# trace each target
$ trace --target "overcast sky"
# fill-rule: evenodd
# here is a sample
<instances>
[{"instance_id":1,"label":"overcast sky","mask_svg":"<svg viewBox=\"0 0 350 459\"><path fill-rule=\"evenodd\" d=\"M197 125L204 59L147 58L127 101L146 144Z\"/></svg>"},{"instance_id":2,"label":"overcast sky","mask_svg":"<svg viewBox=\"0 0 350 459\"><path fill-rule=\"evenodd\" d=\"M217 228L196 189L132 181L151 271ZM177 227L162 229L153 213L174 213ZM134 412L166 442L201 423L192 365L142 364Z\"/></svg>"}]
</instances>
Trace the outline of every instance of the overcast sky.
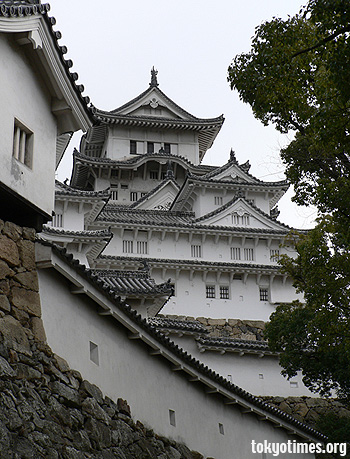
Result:
<instances>
[{"instance_id":1,"label":"overcast sky","mask_svg":"<svg viewBox=\"0 0 350 459\"><path fill-rule=\"evenodd\" d=\"M84 95L88 95L95 106L104 110L111 110L125 103L146 89L150 81L150 69L154 66L158 71L159 88L186 110L198 117L209 118L225 114L225 123L213 146L207 153L203 162L212 165L221 165L227 162L232 147L239 162L250 161L252 174L263 180L272 181L284 179L283 166L279 159L279 149L288 142L288 138L279 134L272 126L265 127L253 117L250 107L242 103L235 92L231 91L227 79L227 69L234 56L243 52L248 52L255 27L274 16L285 18L298 12L303 3L299 0L179 0L175 1L161 0L105 0L101 2L89 0L50 0L51 10L49 14L57 19L56 29L63 33L59 44L68 46L68 57L75 62L72 70L79 74L78 83L85 85ZM280 220L292 226L302 228L310 227L315 212L309 209L301 209L289 203L293 192L289 191L280 202ZM78 146L80 134L74 139L61 164L58 175L60 180L70 177L72 147Z\"/></svg>"}]
</instances>

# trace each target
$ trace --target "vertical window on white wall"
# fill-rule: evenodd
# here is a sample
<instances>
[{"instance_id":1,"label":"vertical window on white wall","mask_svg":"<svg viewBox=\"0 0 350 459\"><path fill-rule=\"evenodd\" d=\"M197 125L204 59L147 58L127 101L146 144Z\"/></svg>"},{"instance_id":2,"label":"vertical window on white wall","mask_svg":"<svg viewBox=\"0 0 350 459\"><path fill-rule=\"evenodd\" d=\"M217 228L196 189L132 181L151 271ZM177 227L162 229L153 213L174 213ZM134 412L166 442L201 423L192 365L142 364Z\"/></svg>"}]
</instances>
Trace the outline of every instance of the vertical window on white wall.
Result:
<instances>
[{"instance_id":1,"label":"vertical window on white wall","mask_svg":"<svg viewBox=\"0 0 350 459\"><path fill-rule=\"evenodd\" d=\"M123 253L133 253L133 241L127 240L123 240Z\"/></svg>"},{"instance_id":2,"label":"vertical window on white wall","mask_svg":"<svg viewBox=\"0 0 350 459\"><path fill-rule=\"evenodd\" d=\"M241 260L241 248L237 247L231 247L231 259L234 260Z\"/></svg>"},{"instance_id":3,"label":"vertical window on white wall","mask_svg":"<svg viewBox=\"0 0 350 459\"><path fill-rule=\"evenodd\" d=\"M200 245L191 245L191 257L196 258L201 258L202 256L202 246Z\"/></svg>"},{"instance_id":4,"label":"vertical window on white wall","mask_svg":"<svg viewBox=\"0 0 350 459\"><path fill-rule=\"evenodd\" d=\"M232 219L232 224L237 225L239 225L239 215L236 213L234 213L231 215Z\"/></svg>"},{"instance_id":5,"label":"vertical window on white wall","mask_svg":"<svg viewBox=\"0 0 350 459\"><path fill-rule=\"evenodd\" d=\"M90 344L90 360L97 365L99 365L99 356L98 345L90 341L89 346Z\"/></svg>"},{"instance_id":6,"label":"vertical window on white wall","mask_svg":"<svg viewBox=\"0 0 350 459\"><path fill-rule=\"evenodd\" d=\"M206 298L215 298L216 296L215 290L215 285L206 285Z\"/></svg>"},{"instance_id":7,"label":"vertical window on white wall","mask_svg":"<svg viewBox=\"0 0 350 459\"><path fill-rule=\"evenodd\" d=\"M137 253L140 254L147 254L148 252L148 241L137 241Z\"/></svg>"},{"instance_id":8,"label":"vertical window on white wall","mask_svg":"<svg viewBox=\"0 0 350 459\"><path fill-rule=\"evenodd\" d=\"M271 249L270 252L270 260L273 261L277 262L279 259L280 253L279 249Z\"/></svg>"},{"instance_id":9,"label":"vertical window on white wall","mask_svg":"<svg viewBox=\"0 0 350 459\"><path fill-rule=\"evenodd\" d=\"M219 205L219 206L223 205L223 197L219 196L215 196L214 199L214 203L215 205Z\"/></svg>"},{"instance_id":10,"label":"vertical window on white wall","mask_svg":"<svg viewBox=\"0 0 350 459\"><path fill-rule=\"evenodd\" d=\"M57 213L53 216L52 220L52 224L50 224L54 227L63 227L63 214L61 213Z\"/></svg>"},{"instance_id":11,"label":"vertical window on white wall","mask_svg":"<svg viewBox=\"0 0 350 459\"><path fill-rule=\"evenodd\" d=\"M252 248L244 248L244 260L247 261L253 261L254 259L254 249Z\"/></svg>"},{"instance_id":12,"label":"vertical window on white wall","mask_svg":"<svg viewBox=\"0 0 350 459\"><path fill-rule=\"evenodd\" d=\"M130 140L130 154L137 154L137 142L134 140Z\"/></svg>"},{"instance_id":13,"label":"vertical window on white wall","mask_svg":"<svg viewBox=\"0 0 350 459\"><path fill-rule=\"evenodd\" d=\"M130 200L133 201L137 201L138 199L138 193L136 192L130 192Z\"/></svg>"},{"instance_id":14,"label":"vertical window on white wall","mask_svg":"<svg viewBox=\"0 0 350 459\"><path fill-rule=\"evenodd\" d=\"M114 188L111 188L111 200L116 201L118 200L118 190Z\"/></svg>"},{"instance_id":15,"label":"vertical window on white wall","mask_svg":"<svg viewBox=\"0 0 350 459\"><path fill-rule=\"evenodd\" d=\"M242 224L246 226L250 225L250 215L248 214L244 214L242 217Z\"/></svg>"},{"instance_id":16,"label":"vertical window on white wall","mask_svg":"<svg viewBox=\"0 0 350 459\"><path fill-rule=\"evenodd\" d=\"M170 425L174 426L175 428L176 424L175 411L169 409L169 419Z\"/></svg>"},{"instance_id":17,"label":"vertical window on white wall","mask_svg":"<svg viewBox=\"0 0 350 459\"><path fill-rule=\"evenodd\" d=\"M25 126L16 119L15 118L14 125L13 150L13 157L20 162L24 164L30 168L32 168L33 158L33 132L31 131Z\"/></svg>"},{"instance_id":18,"label":"vertical window on white wall","mask_svg":"<svg viewBox=\"0 0 350 459\"><path fill-rule=\"evenodd\" d=\"M224 435L224 425L221 423L219 423L219 433L223 435Z\"/></svg>"}]
</instances>

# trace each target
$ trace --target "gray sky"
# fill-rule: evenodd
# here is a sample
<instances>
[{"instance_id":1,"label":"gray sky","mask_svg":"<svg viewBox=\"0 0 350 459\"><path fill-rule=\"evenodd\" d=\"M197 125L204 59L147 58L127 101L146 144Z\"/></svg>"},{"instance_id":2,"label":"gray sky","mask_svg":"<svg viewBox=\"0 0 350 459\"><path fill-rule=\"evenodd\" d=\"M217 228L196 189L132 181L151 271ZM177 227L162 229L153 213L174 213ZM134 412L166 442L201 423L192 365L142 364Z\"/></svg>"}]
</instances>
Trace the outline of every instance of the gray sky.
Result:
<instances>
[{"instance_id":1,"label":"gray sky","mask_svg":"<svg viewBox=\"0 0 350 459\"><path fill-rule=\"evenodd\" d=\"M105 0L101 2L89 0L50 0L51 9L50 14L58 21L54 29L62 32L60 44L68 47L67 58L74 60L73 70L79 74L79 83L85 86L84 94L90 96L92 103L100 109L111 110L125 103L146 89L150 81L150 70L154 65L158 72L158 81L162 90L177 103L195 116L206 118L218 116L223 113L225 117L225 123L213 146L204 157L204 164L221 165L227 161L231 147L235 150L238 161L243 162L249 159L252 166L251 173L261 179L271 181L283 179L283 166L279 159L279 149L288 142L288 137L280 135L272 126L265 127L253 117L250 107L242 103L235 92L231 91L227 79L227 69L233 57L243 52L248 52L255 27L274 16L285 18L298 12L302 4L300 0L181 0L174 1L160 0ZM298 208L289 202L293 192L289 191L280 202L280 220L292 226L302 228L310 227L315 214L314 210ZM58 177L61 181L70 176L72 147L78 146L80 135L76 135L59 169Z\"/></svg>"}]
</instances>

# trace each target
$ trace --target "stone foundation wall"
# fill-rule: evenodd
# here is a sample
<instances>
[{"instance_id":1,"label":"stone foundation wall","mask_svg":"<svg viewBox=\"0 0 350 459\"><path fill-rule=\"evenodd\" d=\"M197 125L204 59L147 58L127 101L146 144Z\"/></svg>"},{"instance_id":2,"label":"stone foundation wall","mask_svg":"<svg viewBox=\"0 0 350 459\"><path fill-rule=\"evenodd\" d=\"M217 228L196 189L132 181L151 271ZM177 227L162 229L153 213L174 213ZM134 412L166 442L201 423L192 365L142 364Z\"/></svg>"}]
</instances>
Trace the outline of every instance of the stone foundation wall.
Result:
<instances>
[{"instance_id":1,"label":"stone foundation wall","mask_svg":"<svg viewBox=\"0 0 350 459\"><path fill-rule=\"evenodd\" d=\"M127 402L121 399L115 401L103 396L99 388L82 379L80 373L69 368L64 360L53 354L46 341L41 315L40 301L34 255L35 231L0 221L0 459L139 459L202 459L202 455L169 439L158 436L151 430L132 418Z\"/></svg>"},{"instance_id":2,"label":"stone foundation wall","mask_svg":"<svg viewBox=\"0 0 350 459\"><path fill-rule=\"evenodd\" d=\"M281 397L261 397L266 402L290 414L300 421L315 428L318 418L322 415L333 413L338 416L350 418L350 410L345 407L341 402L335 399L328 399L305 397L289 397L285 398Z\"/></svg>"},{"instance_id":3,"label":"stone foundation wall","mask_svg":"<svg viewBox=\"0 0 350 459\"><path fill-rule=\"evenodd\" d=\"M217 337L242 339L255 341L256 340L260 341L264 339L265 322L261 321L233 319L216 319L201 317L194 318L190 316L164 315L165 316L159 315L159 317L171 318L172 319L192 321L195 320L204 325L209 330L209 336Z\"/></svg>"}]
</instances>

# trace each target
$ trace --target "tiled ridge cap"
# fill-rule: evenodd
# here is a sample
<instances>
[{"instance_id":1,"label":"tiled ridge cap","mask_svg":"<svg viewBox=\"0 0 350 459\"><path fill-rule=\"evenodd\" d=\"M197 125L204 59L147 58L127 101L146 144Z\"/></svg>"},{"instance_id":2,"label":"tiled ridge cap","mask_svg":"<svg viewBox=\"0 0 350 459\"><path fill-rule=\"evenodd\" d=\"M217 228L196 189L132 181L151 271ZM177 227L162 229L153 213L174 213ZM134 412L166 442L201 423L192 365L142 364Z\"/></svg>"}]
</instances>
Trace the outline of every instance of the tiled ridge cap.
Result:
<instances>
[{"instance_id":1,"label":"tiled ridge cap","mask_svg":"<svg viewBox=\"0 0 350 459\"><path fill-rule=\"evenodd\" d=\"M75 195L89 198L94 197L101 198L109 198L110 194L110 188L107 188L103 190L97 191L90 191L74 188L57 180L55 180L55 186L60 189L55 189L55 194L58 195L65 195L70 196L70 195L74 196Z\"/></svg>"},{"instance_id":2,"label":"tiled ridge cap","mask_svg":"<svg viewBox=\"0 0 350 459\"><path fill-rule=\"evenodd\" d=\"M303 431L318 438L323 441L327 441L327 437L314 429L299 421L280 409L268 404L258 397L253 395L241 388L225 379L225 378L209 368L173 342L163 334L157 331L153 325L148 324L146 320L139 314L124 302L121 302L121 298L110 289L106 287L102 280L95 275L77 260L73 258L73 254L68 254L66 249L57 246L51 243L40 241L41 244L52 247L53 251L62 259L65 261L90 282L98 289L119 308L131 319L138 325L157 340L189 365L210 379L220 384L234 395L238 395L258 407L288 422Z\"/></svg>"},{"instance_id":3,"label":"tiled ridge cap","mask_svg":"<svg viewBox=\"0 0 350 459\"><path fill-rule=\"evenodd\" d=\"M194 320L195 321L186 321L178 319L174 319L158 317L151 317L147 319L148 323L155 326L156 328L165 329L171 329L178 330L191 331L203 334L203 333L207 334L210 331L199 322Z\"/></svg>"},{"instance_id":4,"label":"tiled ridge cap","mask_svg":"<svg viewBox=\"0 0 350 459\"><path fill-rule=\"evenodd\" d=\"M42 15L47 25L55 47L57 51L66 73L70 81L71 85L89 116L91 121L95 119L94 115L95 109L92 105L88 106L90 102L90 97L81 95L85 89L83 85L75 83L79 77L76 72L71 72L70 69L73 65L73 60L65 60L64 56L68 51L66 46L59 45L58 42L62 37L61 31L54 31L53 27L56 23L56 19L47 15L51 8L49 3L41 4L40 1L33 2L25 1L5 1L0 2L0 16L13 18L18 17L23 17L37 15Z\"/></svg>"},{"instance_id":5,"label":"tiled ridge cap","mask_svg":"<svg viewBox=\"0 0 350 459\"><path fill-rule=\"evenodd\" d=\"M236 347L241 348L254 349L269 350L267 341L252 340L248 340L232 338L220 337L215 337L208 336L204 337L200 337L196 340L201 344L206 345L228 347Z\"/></svg>"},{"instance_id":6,"label":"tiled ridge cap","mask_svg":"<svg viewBox=\"0 0 350 459\"><path fill-rule=\"evenodd\" d=\"M258 179L253 176L251 176L256 182L244 182L236 180L217 180L209 178L208 180L205 175L199 176L189 173L189 178L194 181L198 181L210 183L221 184L225 185L229 184L233 184L243 186L252 186L275 187L279 187L288 189L290 185L288 181L286 180L271 182L262 181Z\"/></svg>"},{"instance_id":7,"label":"tiled ridge cap","mask_svg":"<svg viewBox=\"0 0 350 459\"><path fill-rule=\"evenodd\" d=\"M135 214L147 214L152 215L152 214L168 216L183 217L193 218L195 214L191 211L170 211L166 210L144 209L135 209L130 206L126 206L115 204L107 204L104 209L104 211L116 211L121 210L124 212Z\"/></svg>"}]
</instances>

